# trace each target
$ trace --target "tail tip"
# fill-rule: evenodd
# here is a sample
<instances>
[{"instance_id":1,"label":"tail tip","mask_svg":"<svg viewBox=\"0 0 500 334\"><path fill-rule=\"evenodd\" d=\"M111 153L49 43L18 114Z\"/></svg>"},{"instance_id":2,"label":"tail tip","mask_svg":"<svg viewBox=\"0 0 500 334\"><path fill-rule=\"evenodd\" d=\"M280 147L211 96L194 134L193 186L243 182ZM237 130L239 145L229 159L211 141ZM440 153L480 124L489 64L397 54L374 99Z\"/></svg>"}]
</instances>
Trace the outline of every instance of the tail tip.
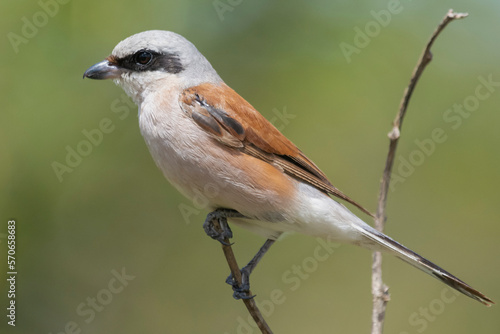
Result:
<instances>
[{"instance_id":1,"label":"tail tip","mask_svg":"<svg viewBox=\"0 0 500 334\"><path fill-rule=\"evenodd\" d=\"M471 298L478 301L484 305L490 307L496 303L488 297L452 275L447 273L437 272L433 274L433 275L444 283Z\"/></svg>"}]
</instances>

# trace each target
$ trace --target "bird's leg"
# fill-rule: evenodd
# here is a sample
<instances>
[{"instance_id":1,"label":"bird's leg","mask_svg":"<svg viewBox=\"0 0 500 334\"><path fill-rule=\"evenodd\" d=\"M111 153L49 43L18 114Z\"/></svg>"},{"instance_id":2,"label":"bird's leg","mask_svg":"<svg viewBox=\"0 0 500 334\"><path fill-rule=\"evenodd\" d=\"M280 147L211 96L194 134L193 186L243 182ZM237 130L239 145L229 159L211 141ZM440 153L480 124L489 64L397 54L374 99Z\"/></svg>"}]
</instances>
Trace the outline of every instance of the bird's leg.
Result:
<instances>
[{"instance_id":1,"label":"bird's leg","mask_svg":"<svg viewBox=\"0 0 500 334\"><path fill-rule=\"evenodd\" d=\"M255 297L248 294L250 287L250 283L249 281L250 275L264 255L268 251L272 244L274 244L275 240L268 239L260 249L257 253L247 265L241 269L242 281L241 287L238 283L234 278L232 274L226 279L226 283L232 286L234 292L233 297L236 299L249 299Z\"/></svg>"},{"instance_id":2,"label":"bird's leg","mask_svg":"<svg viewBox=\"0 0 500 334\"><path fill-rule=\"evenodd\" d=\"M226 237L228 239L232 238L232 232L227 222L227 218L236 217L240 218L244 218L244 216L238 212L234 210L228 209L218 209L208 214L204 223L203 227L207 235L225 245L230 245L225 241ZM218 221L220 226L220 230L214 226L214 221Z\"/></svg>"}]
</instances>

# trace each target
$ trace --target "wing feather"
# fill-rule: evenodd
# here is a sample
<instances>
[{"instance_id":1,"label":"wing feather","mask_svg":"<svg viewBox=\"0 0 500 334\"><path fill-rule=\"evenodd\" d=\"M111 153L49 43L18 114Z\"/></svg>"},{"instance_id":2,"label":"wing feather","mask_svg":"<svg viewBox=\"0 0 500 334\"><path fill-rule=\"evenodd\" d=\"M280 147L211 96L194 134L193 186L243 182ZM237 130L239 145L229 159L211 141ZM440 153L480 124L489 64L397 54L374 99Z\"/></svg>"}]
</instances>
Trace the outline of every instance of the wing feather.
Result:
<instances>
[{"instance_id":1,"label":"wing feather","mask_svg":"<svg viewBox=\"0 0 500 334\"><path fill-rule=\"evenodd\" d=\"M225 84L217 85L204 84L184 90L180 100L181 108L192 117L193 121L210 134L217 140L226 145L262 160L280 169L286 173L307 183L328 194L336 196L354 205L366 214L373 216L368 210L344 194L330 183L325 174L289 140L246 101L233 90Z\"/></svg>"}]
</instances>

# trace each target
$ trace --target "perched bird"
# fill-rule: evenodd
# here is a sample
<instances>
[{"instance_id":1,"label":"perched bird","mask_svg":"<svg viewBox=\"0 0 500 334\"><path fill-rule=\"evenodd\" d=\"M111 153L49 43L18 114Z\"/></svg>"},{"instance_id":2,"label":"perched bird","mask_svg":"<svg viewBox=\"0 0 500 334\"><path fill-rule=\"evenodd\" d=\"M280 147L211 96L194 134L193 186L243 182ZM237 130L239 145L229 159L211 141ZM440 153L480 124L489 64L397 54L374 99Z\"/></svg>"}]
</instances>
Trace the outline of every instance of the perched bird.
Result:
<instances>
[{"instance_id":1,"label":"perched bird","mask_svg":"<svg viewBox=\"0 0 500 334\"><path fill-rule=\"evenodd\" d=\"M366 214L370 213L333 186L322 171L302 152L244 99L223 82L206 58L184 37L170 31L147 31L133 35L120 42L105 60L92 66L84 73L84 77L95 79L112 79L121 86L139 107L139 121L140 129L153 158L167 179L184 195L192 200L201 193L209 202L207 209L214 210L208 217L204 226L208 234L219 240L230 235L227 226L222 236L211 227L212 219L229 218L231 222L258 233L268 239L254 260L244 272L246 278L265 252L282 233L292 231L392 254L468 296L488 306L494 302L456 277L368 225L341 204L334 200L331 195L353 204ZM241 290L235 296L245 297Z\"/></svg>"}]
</instances>

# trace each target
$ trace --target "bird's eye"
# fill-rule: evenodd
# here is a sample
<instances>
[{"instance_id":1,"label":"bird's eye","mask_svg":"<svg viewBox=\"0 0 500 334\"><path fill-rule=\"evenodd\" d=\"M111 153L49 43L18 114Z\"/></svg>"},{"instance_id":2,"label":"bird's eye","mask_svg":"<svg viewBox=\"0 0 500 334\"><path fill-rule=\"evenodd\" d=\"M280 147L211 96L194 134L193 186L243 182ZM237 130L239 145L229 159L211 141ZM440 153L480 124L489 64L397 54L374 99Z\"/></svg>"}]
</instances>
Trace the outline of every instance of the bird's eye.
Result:
<instances>
[{"instance_id":1,"label":"bird's eye","mask_svg":"<svg viewBox=\"0 0 500 334\"><path fill-rule=\"evenodd\" d=\"M147 51L140 51L136 53L134 59L136 63L142 65L146 65L150 63L152 61L153 57L152 53Z\"/></svg>"}]
</instances>

